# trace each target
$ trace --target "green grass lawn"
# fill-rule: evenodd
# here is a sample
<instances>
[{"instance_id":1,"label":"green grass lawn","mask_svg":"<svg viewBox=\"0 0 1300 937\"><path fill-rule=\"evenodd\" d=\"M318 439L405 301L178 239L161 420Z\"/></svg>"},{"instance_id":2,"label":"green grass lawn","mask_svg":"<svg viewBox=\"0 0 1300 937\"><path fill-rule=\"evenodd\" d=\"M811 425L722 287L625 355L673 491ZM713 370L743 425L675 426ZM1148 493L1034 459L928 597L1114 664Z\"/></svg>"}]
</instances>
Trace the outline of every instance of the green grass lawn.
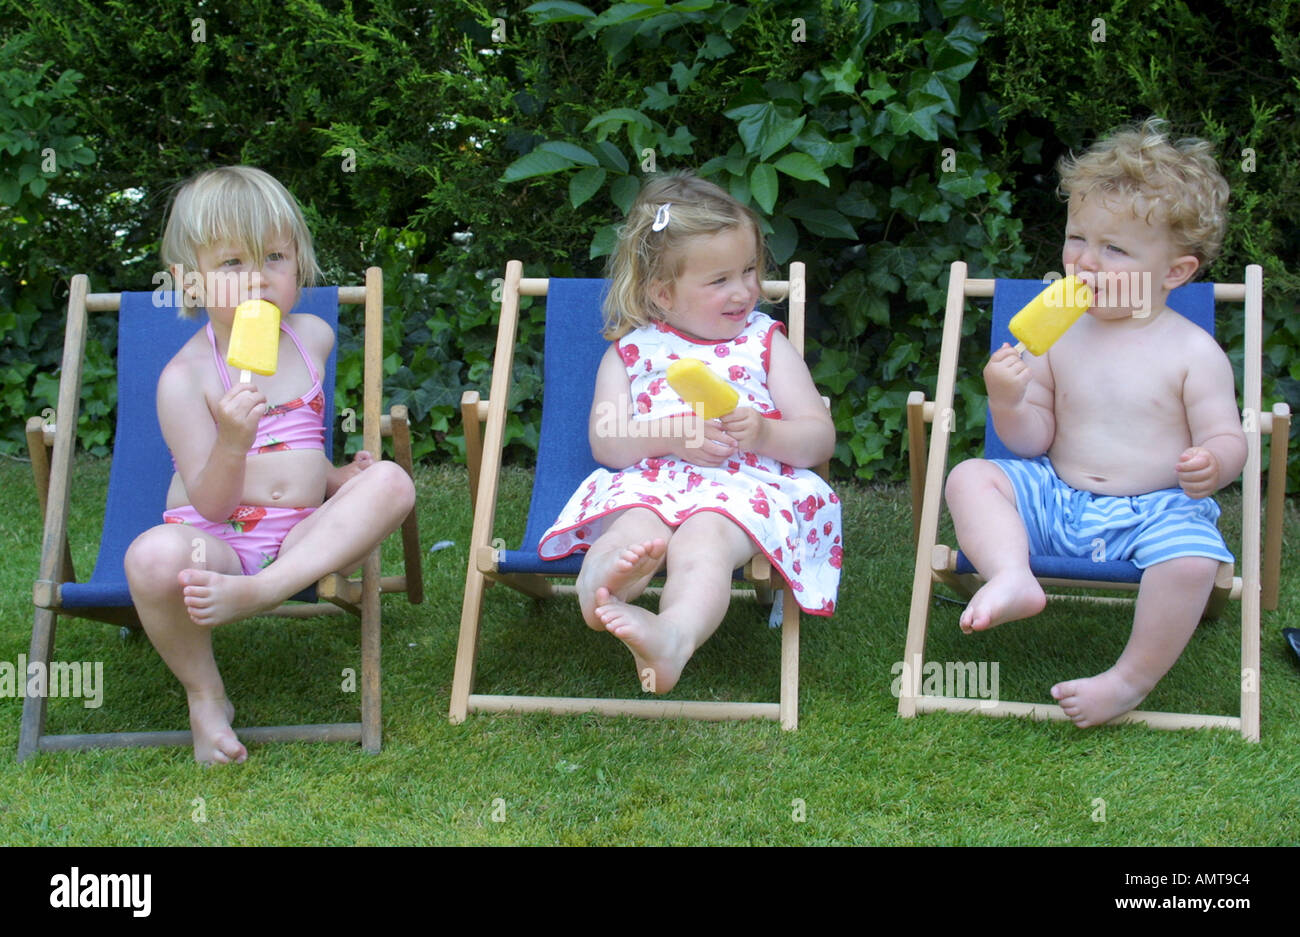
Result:
<instances>
[{"instance_id":1,"label":"green grass lawn","mask_svg":"<svg viewBox=\"0 0 1300 937\"><path fill-rule=\"evenodd\" d=\"M890 689L893 664L902 658L911 583L910 506L902 489L844 486L846 558L838 612L831 620L804 618L799 731L785 733L774 723L707 723L595 717L475 716L456 727L446 721L471 523L463 469L436 466L417 473L423 548L447 539L456 546L425 555L426 602L417 607L396 596L384 600L384 751L373 757L348 744L253 745L245 765L205 770L178 748L46 754L15 764L21 700L0 698L0 841L6 844L371 844L920 844L1219 845L1300 843L1300 666L1282 642L1280 628L1300 626L1296 511L1290 508L1281 610L1263 613L1263 741L1253 746L1228 731L1163 732L1132 726L1080 731L1067 724L943 714L900 720ZM357 695L342 690L344 668L359 668L358 630L352 618L260 619L219 628L215 648L241 725L356 720ZM571 599L538 604L498 586L487 592L478 692L631 696L639 690L630 656L616 640L585 628ZM1051 683L1109 667L1128 636L1127 610L1056 604L1036 619L967 638L957 630L958 604L937 602L928 652L933 660L998 662L1001 698L1048 702ZM104 700L97 710L67 699L52 701L48 729L56 733L187 728L183 692L142 635L122 640L114 627L61 618L55 659L104 662ZM697 654L670 699L776 699L779 637L755 604L737 600L715 638ZM0 470L10 512L0 520L0 662L27 653L42 525L27 465L5 460ZM1181 661L1143 705L1148 709L1236 713L1239 605L1221 620L1201 627ZM74 563L84 577L92 568L108 463L82 458L77 461L72 530ZM499 517L521 519L532 475L510 470ZM1236 544L1240 499L1231 493L1221 499L1229 545ZM390 541L384 570L395 573L399 554Z\"/></svg>"}]
</instances>

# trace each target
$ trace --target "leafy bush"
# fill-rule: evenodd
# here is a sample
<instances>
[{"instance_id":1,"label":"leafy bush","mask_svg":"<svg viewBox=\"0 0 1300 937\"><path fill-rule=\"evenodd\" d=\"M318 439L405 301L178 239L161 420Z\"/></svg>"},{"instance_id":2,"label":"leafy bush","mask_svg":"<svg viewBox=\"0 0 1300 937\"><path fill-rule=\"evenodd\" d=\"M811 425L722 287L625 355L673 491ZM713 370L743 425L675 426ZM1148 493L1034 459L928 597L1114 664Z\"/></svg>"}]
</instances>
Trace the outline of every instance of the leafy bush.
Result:
<instances>
[{"instance_id":1,"label":"leafy bush","mask_svg":"<svg viewBox=\"0 0 1300 937\"><path fill-rule=\"evenodd\" d=\"M817 383L833 395L833 413L841 437L836 459L861 479L898 471L902 450L902 405L909 390L933 384L948 264L967 259L975 276L1012 274L1027 261L1001 167L1000 120L982 85L981 49L998 17L997 8L980 2L827 4L810 11L807 3L616 5L599 15L576 3L550 0L528 7L535 23L556 29L555 42L573 46L595 39L609 62L604 82L590 89L581 111L553 108L544 139L508 167L502 181L547 188L574 208L602 201L606 220L626 212L646 172L693 166L760 212L775 261L810 260L810 358ZM970 443L984 425L977 387L966 381L961 388L968 403L957 437ZM613 247L615 225L607 222L595 230L588 253L599 258Z\"/></svg>"},{"instance_id":2,"label":"leafy bush","mask_svg":"<svg viewBox=\"0 0 1300 937\"><path fill-rule=\"evenodd\" d=\"M21 419L53 403L68 277L89 271L94 289L149 289L169 186L208 165L247 162L270 170L303 200L329 280L354 282L371 262L386 268L389 398L411 406L421 457L461 458L457 408L462 389L487 387L494 336L494 282L511 256L528 261L528 274L599 275L616 224L647 172L694 167L760 211L776 258L810 263L809 358L820 386L833 397L840 440L835 471L867 479L899 478L903 468L902 403L908 390L933 387L948 263L962 258L976 275L1037 275L1058 266L1063 209L1054 194L1054 159L1124 121L1154 112L1218 143L1234 194L1229 242L1211 275L1236 278L1247 261L1266 266L1268 389L1300 408L1295 220L1300 152L1300 1L1246 0L1225 17L1177 1L1039 4L969 0L778 0L758 5L698 0L617 3L600 12L575 2L407 4L401 0L210 3L47 0L39 5L0 0L0 423L0 451L17 451ZM110 433L112 320L93 323L81 439L96 450ZM510 439L514 453L531 448L537 417L538 322L526 302ZM957 451L973 446L984 421L978 342L972 342L958 389ZM339 403L347 405L360 383L358 337L344 329ZM58 174L31 175L47 147L55 148ZM1094 41L1095 19L1105 20L1105 42Z\"/></svg>"}]
</instances>

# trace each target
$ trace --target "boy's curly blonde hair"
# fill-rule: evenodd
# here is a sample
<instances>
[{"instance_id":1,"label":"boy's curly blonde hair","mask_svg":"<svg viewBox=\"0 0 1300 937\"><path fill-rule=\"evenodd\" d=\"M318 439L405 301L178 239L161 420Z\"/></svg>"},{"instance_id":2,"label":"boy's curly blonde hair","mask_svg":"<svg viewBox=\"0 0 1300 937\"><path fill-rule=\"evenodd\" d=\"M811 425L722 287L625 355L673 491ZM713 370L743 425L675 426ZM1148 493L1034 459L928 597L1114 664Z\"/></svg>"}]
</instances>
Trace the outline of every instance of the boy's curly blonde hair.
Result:
<instances>
[{"instance_id":1,"label":"boy's curly blonde hair","mask_svg":"<svg viewBox=\"0 0 1300 937\"><path fill-rule=\"evenodd\" d=\"M199 271L198 252L201 247L225 241L234 243L251 258L264 257L268 243L280 237L290 237L296 246L299 288L313 285L319 273L311 235L298 203L279 181L263 170L241 165L216 168L199 173L180 185L172 198L160 250L162 262L170 270L179 265L186 275ZM183 303L178 313L184 318L194 317L194 311Z\"/></svg>"},{"instance_id":2,"label":"boy's curly blonde hair","mask_svg":"<svg viewBox=\"0 0 1300 937\"><path fill-rule=\"evenodd\" d=\"M614 341L636 328L664 319L666 313L650 296L654 283L672 283L681 273L691 239L745 226L753 233L760 281L771 278L769 260L757 215L718 186L689 173L657 174L644 185L620 230L618 244L607 265L607 276L611 282L604 303L604 338ZM667 225L655 232L655 218L667 204Z\"/></svg>"},{"instance_id":3,"label":"boy's curly blonde hair","mask_svg":"<svg viewBox=\"0 0 1300 937\"><path fill-rule=\"evenodd\" d=\"M1123 126L1092 145L1081 157L1065 156L1057 163L1060 177L1059 193L1068 200L1076 196L1082 199L1094 193L1131 199L1135 215L1152 222L1153 216L1165 222L1178 252L1196 256L1202 272L1219 254L1226 229L1229 186L1218 168L1210 142L1191 137L1171 141L1165 121L1153 116L1140 123Z\"/></svg>"}]
</instances>

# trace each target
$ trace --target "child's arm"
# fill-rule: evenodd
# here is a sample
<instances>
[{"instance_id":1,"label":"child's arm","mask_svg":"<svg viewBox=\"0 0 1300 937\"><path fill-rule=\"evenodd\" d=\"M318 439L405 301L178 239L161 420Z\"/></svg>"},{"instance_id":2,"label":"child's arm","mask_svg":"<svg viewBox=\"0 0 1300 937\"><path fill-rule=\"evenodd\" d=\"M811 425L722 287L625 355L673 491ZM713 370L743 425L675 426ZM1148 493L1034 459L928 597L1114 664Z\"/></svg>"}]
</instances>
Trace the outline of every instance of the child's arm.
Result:
<instances>
[{"instance_id":1,"label":"child's arm","mask_svg":"<svg viewBox=\"0 0 1300 937\"><path fill-rule=\"evenodd\" d=\"M1034 458L1048 451L1055 437L1054 384L1047 356L1040 357L1032 356L1029 361L1024 360L1007 342L991 356L983 372L991 413L998 436L1010 451L1023 458Z\"/></svg>"},{"instance_id":2,"label":"child's arm","mask_svg":"<svg viewBox=\"0 0 1300 937\"><path fill-rule=\"evenodd\" d=\"M1236 406L1235 386L1230 363L1221 350L1207 339L1205 346L1198 348L1190 363L1184 384L1183 396L1192 445L1182 453L1176 466L1180 488L1191 498L1205 498L1235 480L1241 472L1246 460L1247 446Z\"/></svg>"},{"instance_id":3,"label":"child's arm","mask_svg":"<svg viewBox=\"0 0 1300 937\"><path fill-rule=\"evenodd\" d=\"M752 407L740 407L720 418L721 425L736 442L738 449L753 452L798 468L814 467L829 459L835 449L835 426L805 364L784 334L778 331L773 333L767 382L774 403L781 413L780 420L765 417Z\"/></svg>"},{"instance_id":4,"label":"child's arm","mask_svg":"<svg viewBox=\"0 0 1300 937\"><path fill-rule=\"evenodd\" d=\"M736 452L735 442L713 421L705 421L692 413L650 421L633 420L630 381L616 345L610 345L599 366L589 423L589 441L594 459L605 466L622 470L647 458L675 455L700 466L719 466Z\"/></svg>"},{"instance_id":5,"label":"child's arm","mask_svg":"<svg viewBox=\"0 0 1300 937\"><path fill-rule=\"evenodd\" d=\"M254 440L259 420L268 405L265 396L252 384L236 384L219 400L215 419L192 375L183 363L173 361L164 370L159 381L157 396L158 415L164 438L173 454L190 502L201 515L214 522L225 520L240 503L242 498L246 455Z\"/></svg>"}]
</instances>

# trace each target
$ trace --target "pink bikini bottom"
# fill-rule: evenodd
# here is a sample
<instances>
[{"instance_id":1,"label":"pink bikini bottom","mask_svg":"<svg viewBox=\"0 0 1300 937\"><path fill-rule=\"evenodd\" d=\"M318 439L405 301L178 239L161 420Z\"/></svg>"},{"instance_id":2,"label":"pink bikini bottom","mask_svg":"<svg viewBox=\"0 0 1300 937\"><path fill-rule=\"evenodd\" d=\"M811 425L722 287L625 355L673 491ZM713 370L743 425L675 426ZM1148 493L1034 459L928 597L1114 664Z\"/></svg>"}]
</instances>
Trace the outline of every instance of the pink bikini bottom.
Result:
<instances>
[{"instance_id":1,"label":"pink bikini bottom","mask_svg":"<svg viewBox=\"0 0 1300 937\"><path fill-rule=\"evenodd\" d=\"M313 507L276 507L241 505L224 522L213 522L205 518L191 504L165 510L163 517L164 523L186 524L215 536L229 544L238 556L245 575L253 575L276 559L282 543L289 531L317 509Z\"/></svg>"}]
</instances>

